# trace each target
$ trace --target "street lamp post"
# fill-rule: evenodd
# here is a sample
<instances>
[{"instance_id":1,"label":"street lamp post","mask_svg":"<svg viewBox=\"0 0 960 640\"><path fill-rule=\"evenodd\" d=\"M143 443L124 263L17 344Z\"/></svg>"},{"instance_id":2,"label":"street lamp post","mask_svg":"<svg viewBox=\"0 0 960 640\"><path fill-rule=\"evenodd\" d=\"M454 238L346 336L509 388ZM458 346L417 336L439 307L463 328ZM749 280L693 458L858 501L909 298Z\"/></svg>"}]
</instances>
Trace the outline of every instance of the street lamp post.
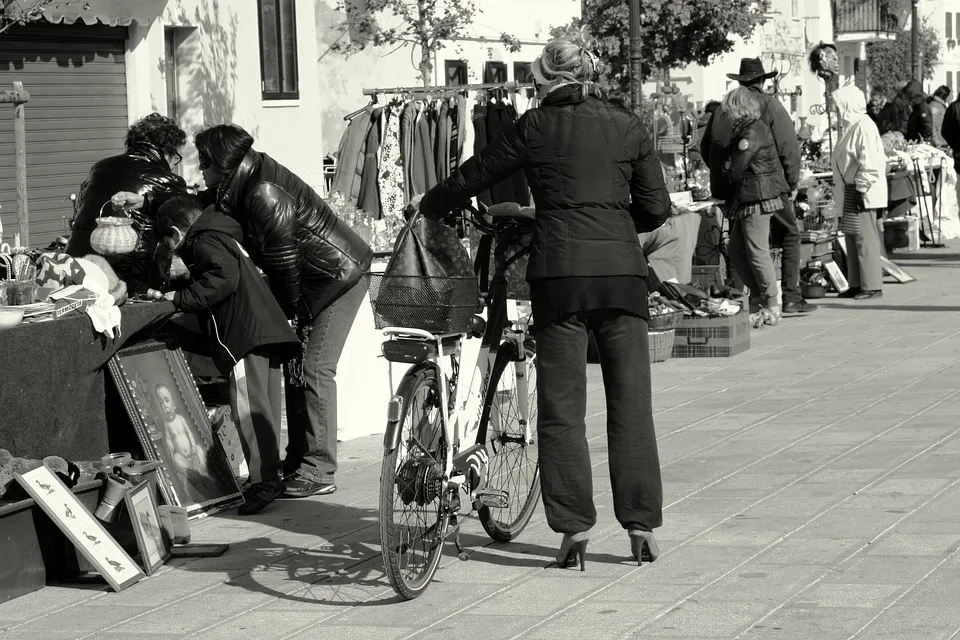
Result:
<instances>
[{"instance_id":1,"label":"street lamp post","mask_svg":"<svg viewBox=\"0 0 960 640\"><path fill-rule=\"evenodd\" d=\"M918 0L912 0L911 15L911 70L913 79L922 81L920 65L919 14L918 16Z\"/></svg>"},{"instance_id":2,"label":"street lamp post","mask_svg":"<svg viewBox=\"0 0 960 640\"><path fill-rule=\"evenodd\" d=\"M642 102L642 61L641 38L640 9L640 0L630 0L629 5L630 64L631 106L635 112L639 112Z\"/></svg>"}]
</instances>

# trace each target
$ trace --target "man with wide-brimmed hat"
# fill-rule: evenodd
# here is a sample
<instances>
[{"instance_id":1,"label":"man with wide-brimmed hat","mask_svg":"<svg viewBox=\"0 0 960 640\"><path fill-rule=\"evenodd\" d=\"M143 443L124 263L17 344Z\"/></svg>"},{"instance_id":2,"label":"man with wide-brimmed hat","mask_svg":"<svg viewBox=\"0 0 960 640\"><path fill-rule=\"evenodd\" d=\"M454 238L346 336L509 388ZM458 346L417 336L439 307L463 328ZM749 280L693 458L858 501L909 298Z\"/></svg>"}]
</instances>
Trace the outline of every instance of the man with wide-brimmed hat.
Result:
<instances>
[{"instance_id":1,"label":"man with wide-brimmed hat","mask_svg":"<svg viewBox=\"0 0 960 640\"><path fill-rule=\"evenodd\" d=\"M728 73L727 77L756 93L762 108L761 120L771 128L780 161L790 191L783 194L784 207L773 214L771 229L774 241L782 246L781 285L783 298L782 311L784 315L806 314L817 308L803 300L799 284L800 262L800 231L794 206L801 164L799 143L793 120L778 98L763 91L763 83L779 73L775 70L766 72L760 58L741 58L739 73ZM733 187L725 177L724 166L731 154L734 125L725 115L722 110L718 110L710 120L701 142L701 153L710 170L713 197L729 201L733 195Z\"/></svg>"}]
</instances>

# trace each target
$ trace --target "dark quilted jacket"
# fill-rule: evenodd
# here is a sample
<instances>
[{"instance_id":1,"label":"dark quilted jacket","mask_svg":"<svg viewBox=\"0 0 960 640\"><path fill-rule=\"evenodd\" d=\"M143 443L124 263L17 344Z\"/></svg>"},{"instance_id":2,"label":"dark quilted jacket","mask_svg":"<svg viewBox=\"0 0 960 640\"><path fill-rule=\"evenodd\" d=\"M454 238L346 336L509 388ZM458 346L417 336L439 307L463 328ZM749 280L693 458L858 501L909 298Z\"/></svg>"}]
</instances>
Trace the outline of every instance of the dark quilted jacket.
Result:
<instances>
[{"instance_id":1,"label":"dark quilted jacket","mask_svg":"<svg viewBox=\"0 0 960 640\"><path fill-rule=\"evenodd\" d=\"M103 159L94 164L79 191L77 213L67 246L67 254L80 258L93 252L90 243L91 234L96 228L101 209L117 192L126 191L144 196L144 205L140 211L129 213L135 219L135 228L140 237L140 244L132 254L107 257L120 278L126 281L130 294L146 292L147 288L162 288L164 279L156 259L157 254L153 230L158 208L168 197L187 193L187 186L181 177L173 173L161 153L151 148L141 148ZM112 207L107 206L102 215L114 215Z\"/></svg>"},{"instance_id":2,"label":"dark quilted jacket","mask_svg":"<svg viewBox=\"0 0 960 640\"><path fill-rule=\"evenodd\" d=\"M759 120L735 124L732 150L729 167L726 171L726 176L733 186L734 192L732 201L739 204L748 204L778 198L789 191L779 159L775 142L768 126Z\"/></svg>"},{"instance_id":3,"label":"dark quilted jacket","mask_svg":"<svg viewBox=\"0 0 960 640\"><path fill-rule=\"evenodd\" d=\"M574 276L647 275L646 264L636 233L657 229L669 216L671 201L648 133L635 115L592 96L585 99L578 84L557 88L544 99L541 107L526 112L499 140L483 149L449 178L423 196L420 207L425 216L437 218L519 170L524 169L536 204L536 222L526 280Z\"/></svg>"},{"instance_id":4,"label":"dark quilted jacket","mask_svg":"<svg viewBox=\"0 0 960 640\"><path fill-rule=\"evenodd\" d=\"M220 187L218 206L239 221L244 229L244 243L254 261L268 276L272 292L287 316L292 317L300 308L315 316L334 302L360 280L372 261L372 250L349 226L338 218L335 213L317 193L297 176L265 154L250 150L227 183Z\"/></svg>"}]
</instances>

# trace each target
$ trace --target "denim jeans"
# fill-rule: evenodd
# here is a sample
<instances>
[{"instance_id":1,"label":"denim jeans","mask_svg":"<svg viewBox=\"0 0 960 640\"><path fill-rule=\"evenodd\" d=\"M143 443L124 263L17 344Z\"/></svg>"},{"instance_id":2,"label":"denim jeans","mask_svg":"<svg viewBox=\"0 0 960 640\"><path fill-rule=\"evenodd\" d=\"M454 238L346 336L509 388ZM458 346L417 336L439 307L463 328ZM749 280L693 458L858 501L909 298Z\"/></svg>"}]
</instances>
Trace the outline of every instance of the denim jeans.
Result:
<instances>
[{"instance_id":1,"label":"denim jeans","mask_svg":"<svg viewBox=\"0 0 960 640\"><path fill-rule=\"evenodd\" d=\"M607 450L615 515L623 528L651 530L662 525L662 487L658 450L653 422L647 324L643 318L615 309L579 312L537 327L538 448L543 501L548 525L558 533L579 533L589 529L596 523L596 509L593 500L592 472L585 422L587 391L586 377L588 332L593 331L600 359L607 406Z\"/></svg>"},{"instance_id":2,"label":"denim jeans","mask_svg":"<svg viewBox=\"0 0 960 640\"><path fill-rule=\"evenodd\" d=\"M301 376L293 375L288 364L284 367L285 391L288 433L288 442L284 464L284 475L296 472L309 479L326 484L332 483L337 469L337 387L335 378L339 360L358 311L367 291L366 280L360 282L298 330L304 344Z\"/></svg>"},{"instance_id":3,"label":"denim jeans","mask_svg":"<svg viewBox=\"0 0 960 640\"><path fill-rule=\"evenodd\" d=\"M795 203L785 196L783 200L784 208L772 214L771 227L774 244L782 247L781 266L781 282L782 300L784 304L801 302L803 298L800 290L800 231L795 209Z\"/></svg>"},{"instance_id":4,"label":"denim jeans","mask_svg":"<svg viewBox=\"0 0 960 640\"><path fill-rule=\"evenodd\" d=\"M757 213L741 218L736 218L731 221L728 255L737 274L750 291L750 309L753 313L761 306L777 306L777 293L775 268L770 252L770 219L774 214L761 214Z\"/></svg>"}]
</instances>

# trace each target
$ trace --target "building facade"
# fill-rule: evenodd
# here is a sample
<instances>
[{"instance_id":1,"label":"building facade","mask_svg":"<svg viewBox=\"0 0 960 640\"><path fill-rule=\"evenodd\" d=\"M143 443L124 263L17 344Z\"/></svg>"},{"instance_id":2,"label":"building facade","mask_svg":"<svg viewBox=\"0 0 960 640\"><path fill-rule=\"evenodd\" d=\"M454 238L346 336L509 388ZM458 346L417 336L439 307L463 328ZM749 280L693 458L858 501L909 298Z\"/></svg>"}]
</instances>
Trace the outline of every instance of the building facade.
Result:
<instances>
[{"instance_id":1,"label":"building facade","mask_svg":"<svg viewBox=\"0 0 960 640\"><path fill-rule=\"evenodd\" d=\"M960 48L958 44L960 40L960 0L921 0L918 11L938 33L941 45L940 52L940 62L934 68L932 80L924 80L925 88L931 94L938 86L945 85L951 88L952 92L951 98L954 100L960 87Z\"/></svg>"},{"instance_id":2,"label":"building facade","mask_svg":"<svg viewBox=\"0 0 960 640\"><path fill-rule=\"evenodd\" d=\"M483 0L465 38L449 42L434 56L432 85L440 85L511 81L525 82L529 66L549 39L550 28L561 26L580 16L580 0ZM331 48L351 35L342 31L345 15L337 9L337 0L317 0L317 33L319 45L319 73L323 96L320 117L322 121L324 154L335 154L341 136L346 127L345 117L370 101L363 93L364 89L423 86L412 47L373 47L348 56ZM513 51L500 40L502 33L507 33L518 40L519 50ZM390 16L377 16L389 28Z\"/></svg>"},{"instance_id":3,"label":"building facade","mask_svg":"<svg viewBox=\"0 0 960 640\"><path fill-rule=\"evenodd\" d=\"M89 0L83 3L54 3L41 22L13 28L0 36L0 87L21 80L32 97L26 106L28 198L32 246L45 245L57 236L69 234L70 194L77 192L92 163L122 151L127 125L154 111L174 117L190 136L206 126L232 122L252 132L258 149L270 153L320 190L323 184L319 85L315 3L311 0L123 0ZM0 212L8 241L16 225L12 109L0 104ZM178 169L191 185L201 183L195 152L190 139Z\"/></svg>"}]
</instances>

